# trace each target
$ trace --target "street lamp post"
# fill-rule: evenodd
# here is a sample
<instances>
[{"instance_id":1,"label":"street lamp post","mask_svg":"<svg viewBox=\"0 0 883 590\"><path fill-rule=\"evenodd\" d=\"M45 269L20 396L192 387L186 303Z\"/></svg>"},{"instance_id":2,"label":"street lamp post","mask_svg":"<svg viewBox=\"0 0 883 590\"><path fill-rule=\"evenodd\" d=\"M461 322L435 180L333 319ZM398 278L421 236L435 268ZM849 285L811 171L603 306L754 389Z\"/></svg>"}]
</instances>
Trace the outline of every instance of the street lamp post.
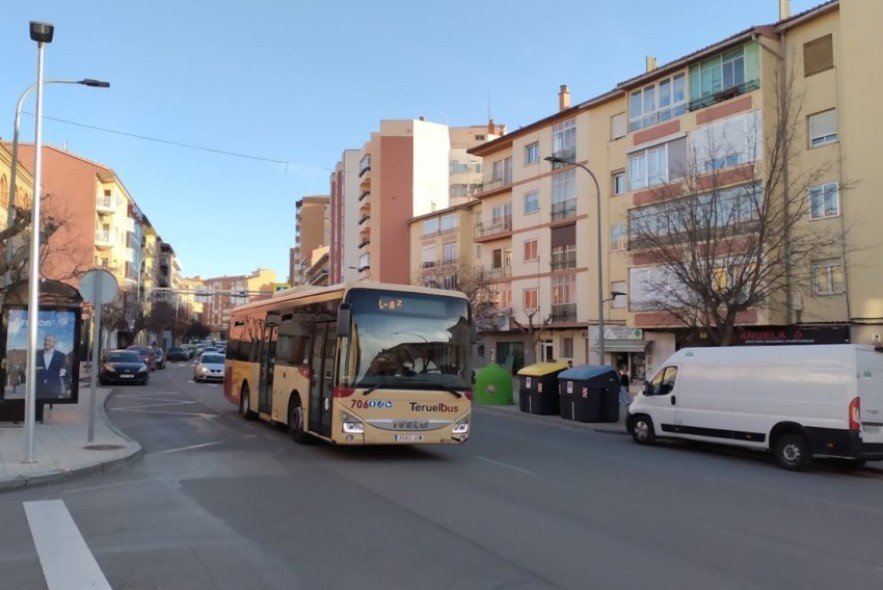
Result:
<instances>
[{"instance_id":1,"label":"street lamp post","mask_svg":"<svg viewBox=\"0 0 883 590\"><path fill-rule=\"evenodd\" d=\"M15 113L11 156L9 196L7 211L7 229L13 226L16 212L15 207L16 179L18 156L19 135L22 109L25 99L37 86L36 82L25 89L18 100ZM104 81L86 78L81 80L47 80L43 82L44 86L50 84L75 84L93 87L108 88L110 84ZM10 266L15 250L7 245L6 252L6 262ZM11 269L8 267L5 284L10 285L12 281Z\"/></svg>"},{"instance_id":2,"label":"street lamp post","mask_svg":"<svg viewBox=\"0 0 883 590\"><path fill-rule=\"evenodd\" d=\"M604 340L604 330L603 309L604 299L602 243L601 195L600 187L596 177L592 171L585 165L578 163L565 160L556 156L549 156L544 159L550 163L575 166L585 170L590 176L594 183L596 191L596 222L597 244L597 289L598 311L598 335L600 364L604 364L605 357Z\"/></svg>"}]
</instances>

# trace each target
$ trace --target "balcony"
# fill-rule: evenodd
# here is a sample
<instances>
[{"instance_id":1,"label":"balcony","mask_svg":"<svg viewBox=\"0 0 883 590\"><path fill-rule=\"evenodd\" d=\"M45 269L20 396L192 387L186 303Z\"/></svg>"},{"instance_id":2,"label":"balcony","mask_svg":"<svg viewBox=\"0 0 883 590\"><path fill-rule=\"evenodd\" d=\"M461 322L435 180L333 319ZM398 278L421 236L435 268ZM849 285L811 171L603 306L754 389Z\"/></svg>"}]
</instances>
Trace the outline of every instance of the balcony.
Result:
<instances>
[{"instance_id":1,"label":"balcony","mask_svg":"<svg viewBox=\"0 0 883 590\"><path fill-rule=\"evenodd\" d=\"M490 222L477 222L475 229L475 234L474 239L477 241L485 241L507 235L511 235L512 227L512 217L511 215L492 219Z\"/></svg>"},{"instance_id":2,"label":"balcony","mask_svg":"<svg viewBox=\"0 0 883 590\"><path fill-rule=\"evenodd\" d=\"M577 303L568 303L566 304L553 304L549 319L550 323L571 323L577 321Z\"/></svg>"},{"instance_id":3,"label":"balcony","mask_svg":"<svg viewBox=\"0 0 883 590\"><path fill-rule=\"evenodd\" d=\"M576 146L571 146L569 147L563 148L554 153L553 152L553 157L564 161L562 162L552 162L552 169L554 170L559 168L568 166L571 164L576 162Z\"/></svg>"},{"instance_id":4,"label":"balcony","mask_svg":"<svg viewBox=\"0 0 883 590\"><path fill-rule=\"evenodd\" d=\"M371 208L370 201L365 201L367 202L362 203L359 208L359 214L363 216L367 216L370 215Z\"/></svg>"},{"instance_id":5,"label":"balcony","mask_svg":"<svg viewBox=\"0 0 883 590\"><path fill-rule=\"evenodd\" d=\"M577 213L577 200L574 198L552 204L551 211L551 221L558 221L570 218L575 217Z\"/></svg>"},{"instance_id":6,"label":"balcony","mask_svg":"<svg viewBox=\"0 0 883 590\"><path fill-rule=\"evenodd\" d=\"M371 175L366 173L364 176L360 176L359 185L360 190L361 188L362 194L366 193L370 193L371 185Z\"/></svg>"},{"instance_id":7,"label":"balcony","mask_svg":"<svg viewBox=\"0 0 883 590\"><path fill-rule=\"evenodd\" d=\"M360 160L359 167L359 177L362 177L366 172L370 171L371 167L371 154L367 154Z\"/></svg>"},{"instance_id":8,"label":"balcony","mask_svg":"<svg viewBox=\"0 0 883 590\"><path fill-rule=\"evenodd\" d=\"M369 245L370 243L370 238L368 237L363 237L363 239L358 243L357 248L361 249Z\"/></svg>"},{"instance_id":9,"label":"balcony","mask_svg":"<svg viewBox=\"0 0 883 590\"><path fill-rule=\"evenodd\" d=\"M759 220L755 219L734 223L724 227L718 227L715 233L710 227L699 227L698 231L702 233L702 240L697 235L697 229L692 232L679 232L656 236L650 236L645 233L637 236L630 236L628 240L628 250L635 250L650 249L656 247L667 247L674 244L691 243L696 246L704 241L713 242L719 242L723 240L757 232L759 228Z\"/></svg>"},{"instance_id":10,"label":"balcony","mask_svg":"<svg viewBox=\"0 0 883 590\"><path fill-rule=\"evenodd\" d=\"M550 268L553 271L572 269L576 268L576 251L569 251L567 252L553 252L551 256Z\"/></svg>"},{"instance_id":11,"label":"balcony","mask_svg":"<svg viewBox=\"0 0 883 590\"><path fill-rule=\"evenodd\" d=\"M484 278L489 279L496 279L512 277L511 276L512 269L510 264L505 266L485 268L481 269Z\"/></svg>"},{"instance_id":12,"label":"balcony","mask_svg":"<svg viewBox=\"0 0 883 590\"><path fill-rule=\"evenodd\" d=\"M371 192L370 190L363 190L359 196L357 201L362 201L368 196L372 193Z\"/></svg>"},{"instance_id":13,"label":"balcony","mask_svg":"<svg viewBox=\"0 0 883 590\"><path fill-rule=\"evenodd\" d=\"M749 80L737 86L729 87L718 92L701 97L698 99L690 102L688 106L688 111L695 111L717 103L722 102L743 94L759 89L760 85L759 80Z\"/></svg>"},{"instance_id":14,"label":"balcony","mask_svg":"<svg viewBox=\"0 0 883 590\"><path fill-rule=\"evenodd\" d=\"M113 240L111 231L107 230L96 230L95 239L95 246L98 248L111 248L115 245Z\"/></svg>"},{"instance_id":15,"label":"balcony","mask_svg":"<svg viewBox=\"0 0 883 590\"><path fill-rule=\"evenodd\" d=\"M113 214L116 210L114 204L114 197L107 195L101 195L97 197L96 204L96 212L104 214Z\"/></svg>"},{"instance_id":16,"label":"balcony","mask_svg":"<svg viewBox=\"0 0 883 590\"><path fill-rule=\"evenodd\" d=\"M370 215L368 214L362 214L358 221L358 225L363 225L366 221L370 219Z\"/></svg>"}]
</instances>

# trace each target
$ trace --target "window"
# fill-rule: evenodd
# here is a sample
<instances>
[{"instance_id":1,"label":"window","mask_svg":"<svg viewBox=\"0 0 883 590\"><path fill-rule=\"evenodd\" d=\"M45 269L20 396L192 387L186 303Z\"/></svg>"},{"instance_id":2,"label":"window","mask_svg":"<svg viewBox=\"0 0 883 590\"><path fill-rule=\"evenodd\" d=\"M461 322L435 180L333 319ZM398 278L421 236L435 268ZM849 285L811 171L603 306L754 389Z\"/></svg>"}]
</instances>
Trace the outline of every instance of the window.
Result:
<instances>
[{"instance_id":1,"label":"window","mask_svg":"<svg viewBox=\"0 0 883 590\"><path fill-rule=\"evenodd\" d=\"M808 120L809 130L810 148L814 148L838 141L836 109L826 111L809 116Z\"/></svg>"},{"instance_id":2,"label":"window","mask_svg":"<svg viewBox=\"0 0 883 590\"><path fill-rule=\"evenodd\" d=\"M462 174L468 172L468 163L462 163L456 160L452 160L450 163L450 174Z\"/></svg>"},{"instance_id":3,"label":"window","mask_svg":"<svg viewBox=\"0 0 883 590\"><path fill-rule=\"evenodd\" d=\"M833 68L833 48L832 35L830 34L804 44L803 48L804 68L804 76L808 77L817 73Z\"/></svg>"},{"instance_id":4,"label":"window","mask_svg":"<svg viewBox=\"0 0 883 590\"><path fill-rule=\"evenodd\" d=\"M566 275L558 275L551 277L552 297L552 301L553 305L558 304L566 304L575 303L576 299L576 274L568 274Z\"/></svg>"},{"instance_id":5,"label":"window","mask_svg":"<svg viewBox=\"0 0 883 590\"><path fill-rule=\"evenodd\" d=\"M576 126L574 118L555 125L552 127L552 142L553 156L557 157L570 162L574 162L576 158Z\"/></svg>"},{"instance_id":6,"label":"window","mask_svg":"<svg viewBox=\"0 0 883 590\"><path fill-rule=\"evenodd\" d=\"M837 183L828 183L826 184L814 186L810 188L810 200L811 202L810 219L820 219L839 216L839 188Z\"/></svg>"},{"instance_id":7,"label":"window","mask_svg":"<svg viewBox=\"0 0 883 590\"><path fill-rule=\"evenodd\" d=\"M532 261L538 259L538 242L536 239L524 241L524 261Z\"/></svg>"},{"instance_id":8,"label":"window","mask_svg":"<svg viewBox=\"0 0 883 590\"><path fill-rule=\"evenodd\" d=\"M539 211L539 196L538 191L531 191L524 194L524 213L527 214L535 213Z\"/></svg>"},{"instance_id":9,"label":"window","mask_svg":"<svg viewBox=\"0 0 883 590\"><path fill-rule=\"evenodd\" d=\"M422 230L422 236L426 237L436 235L439 231L440 223L439 218L435 217L423 221Z\"/></svg>"},{"instance_id":10,"label":"window","mask_svg":"<svg viewBox=\"0 0 883 590\"><path fill-rule=\"evenodd\" d=\"M834 259L829 260L816 261L812 263L812 272L813 290L814 294L823 296L830 295L842 294L843 290L843 269L840 260Z\"/></svg>"},{"instance_id":11,"label":"window","mask_svg":"<svg viewBox=\"0 0 883 590\"><path fill-rule=\"evenodd\" d=\"M502 182L503 178L503 160L499 160L492 163L492 169L491 182L494 183L498 182Z\"/></svg>"},{"instance_id":12,"label":"window","mask_svg":"<svg viewBox=\"0 0 883 590\"><path fill-rule=\"evenodd\" d=\"M422 268L431 268L435 266L437 257L436 254L436 249L435 245L422 246Z\"/></svg>"},{"instance_id":13,"label":"window","mask_svg":"<svg viewBox=\"0 0 883 590\"><path fill-rule=\"evenodd\" d=\"M444 242L442 245L442 259L444 264L454 264L457 260L458 255L457 252L457 244L454 240L450 242Z\"/></svg>"},{"instance_id":14,"label":"window","mask_svg":"<svg viewBox=\"0 0 883 590\"><path fill-rule=\"evenodd\" d=\"M525 165L533 164L539 162L539 146L538 142L533 142L525 147Z\"/></svg>"},{"instance_id":15,"label":"window","mask_svg":"<svg viewBox=\"0 0 883 590\"><path fill-rule=\"evenodd\" d=\"M666 395L672 392L674 388L677 372L677 367L673 366L665 367L665 368L656 375L651 382L648 391L648 395Z\"/></svg>"},{"instance_id":16,"label":"window","mask_svg":"<svg viewBox=\"0 0 883 590\"><path fill-rule=\"evenodd\" d=\"M557 205L562 206L572 203L575 209L576 189L575 185L576 179L575 169L572 167L554 175L552 178L552 199L553 211Z\"/></svg>"},{"instance_id":17,"label":"window","mask_svg":"<svg viewBox=\"0 0 883 590\"><path fill-rule=\"evenodd\" d=\"M456 213L452 213L444 215L440 218L440 233L451 233L456 231L458 226Z\"/></svg>"},{"instance_id":18,"label":"window","mask_svg":"<svg viewBox=\"0 0 883 590\"><path fill-rule=\"evenodd\" d=\"M720 53L690 67L690 110L701 108L732 97L759 87L760 48L758 43L753 42Z\"/></svg>"},{"instance_id":19,"label":"window","mask_svg":"<svg viewBox=\"0 0 883 590\"><path fill-rule=\"evenodd\" d=\"M685 84L686 78L684 74L679 74L670 78L665 79L632 92L630 96L629 109L630 119L629 130L633 131L648 127L684 114L686 110L686 99Z\"/></svg>"},{"instance_id":20,"label":"window","mask_svg":"<svg viewBox=\"0 0 883 590\"><path fill-rule=\"evenodd\" d=\"M618 195L622 194L626 192L625 173L623 169L612 174L612 178L611 182L614 195Z\"/></svg>"},{"instance_id":21,"label":"window","mask_svg":"<svg viewBox=\"0 0 883 590\"><path fill-rule=\"evenodd\" d=\"M611 251L620 251L628 249L628 224L624 223L611 225L610 246Z\"/></svg>"},{"instance_id":22,"label":"window","mask_svg":"<svg viewBox=\"0 0 883 590\"><path fill-rule=\"evenodd\" d=\"M659 185L675 179L683 177L686 167L686 138L679 139L654 147L632 153L629 157L629 165L628 169L630 189L634 190Z\"/></svg>"},{"instance_id":23,"label":"window","mask_svg":"<svg viewBox=\"0 0 883 590\"><path fill-rule=\"evenodd\" d=\"M572 337L565 337L561 339L562 347L562 352L561 356L564 358L573 358L574 354L573 339Z\"/></svg>"},{"instance_id":24,"label":"window","mask_svg":"<svg viewBox=\"0 0 883 590\"><path fill-rule=\"evenodd\" d=\"M625 136L627 131L626 118L626 113L619 113L611 117L611 140L616 140Z\"/></svg>"},{"instance_id":25,"label":"window","mask_svg":"<svg viewBox=\"0 0 883 590\"><path fill-rule=\"evenodd\" d=\"M627 281L616 281L611 283L611 307L615 309L622 309L627 308L628 304L627 287ZM622 295L612 296L615 292L622 293Z\"/></svg>"},{"instance_id":26,"label":"window","mask_svg":"<svg viewBox=\"0 0 883 590\"><path fill-rule=\"evenodd\" d=\"M538 288L528 288L523 290L523 298L522 305L524 310L529 313L538 309Z\"/></svg>"},{"instance_id":27,"label":"window","mask_svg":"<svg viewBox=\"0 0 883 590\"><path fill-rule=\"evenodd\" d=\"M689 133L692 154L694 154L696 169L701 173L707 173L757 160L762 154L762 117L760 110L744 113L713 122Z\"/></svg>"}]
</instances>

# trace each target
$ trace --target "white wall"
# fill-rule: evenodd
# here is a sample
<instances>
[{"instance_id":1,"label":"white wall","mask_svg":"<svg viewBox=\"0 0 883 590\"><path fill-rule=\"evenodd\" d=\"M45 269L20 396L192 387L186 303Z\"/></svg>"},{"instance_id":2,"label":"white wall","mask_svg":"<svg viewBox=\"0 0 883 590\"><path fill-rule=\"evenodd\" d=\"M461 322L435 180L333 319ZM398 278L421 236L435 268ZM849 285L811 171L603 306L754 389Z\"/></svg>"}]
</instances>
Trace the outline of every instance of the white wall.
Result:
<instances>
[{"instance_id":1,"label":"white wall","mask_svg":"<svg viewBox=\"0 0 883 590\"><path fill-rule=\"evenodd\" d=\"M451 149L449 130L446 125L417 120L413 121L414 155L413 192L414 196L412 216L417 216L447 208L449 204L449 161Z\"/></svg>"}]
</instances>

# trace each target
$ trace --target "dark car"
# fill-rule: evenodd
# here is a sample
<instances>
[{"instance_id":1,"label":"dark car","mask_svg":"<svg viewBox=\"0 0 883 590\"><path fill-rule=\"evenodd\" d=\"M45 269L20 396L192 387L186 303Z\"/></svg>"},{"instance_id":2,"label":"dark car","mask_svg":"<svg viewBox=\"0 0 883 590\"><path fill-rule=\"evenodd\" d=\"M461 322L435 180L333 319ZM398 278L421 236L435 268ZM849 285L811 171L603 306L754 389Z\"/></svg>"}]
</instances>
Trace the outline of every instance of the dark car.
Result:
<instances>
[{"instance_id":1,"label":"dark car","mask_svg":"<svg viewBox=\"0 0 883 590\"><path fill-rule=\"evenodd\" d=\"M169 361L186 361L191 359L191 353L189 349L182 347L170 347L166 353L165 358Z\"/></svg>"},{"instance_id":2,"label":"dark car","mask_svg":"<svg viewBox=\"0 0 883 590\"><path fill-rule=\"evenodd\" d=\"M156 370L156 356L152 347L149 346L133 345L126 348L126 350L137 351L142 360L148 367L150 371Z\"/></svg>"},{"instance_id":3,"label":"dark car","mask_svg":"<svg viewBox=\"0 0 883 590\"><path fill-rule=\"evenodd\" d=\"M113 383L136 383L144 386L149 381L149 369L138 352L134 350L111 350L104 358L99 369L98 379L103 386Z\"/></svg>"}]
</instances>

